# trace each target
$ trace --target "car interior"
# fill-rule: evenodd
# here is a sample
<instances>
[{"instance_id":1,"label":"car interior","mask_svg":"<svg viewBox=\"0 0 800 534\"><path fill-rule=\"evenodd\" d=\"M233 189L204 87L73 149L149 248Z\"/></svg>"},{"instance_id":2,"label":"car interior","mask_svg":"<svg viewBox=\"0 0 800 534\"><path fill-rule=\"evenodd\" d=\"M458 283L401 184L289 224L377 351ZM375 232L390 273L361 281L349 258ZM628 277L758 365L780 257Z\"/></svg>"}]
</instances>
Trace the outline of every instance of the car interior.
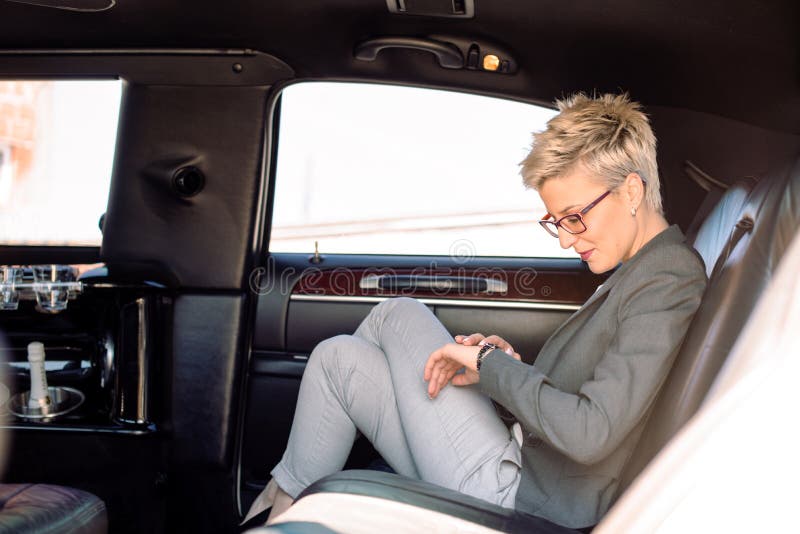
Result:
<instances>
[{"instance_id":1,"label":"car interior","mask_svg":"<svg viewBox=\"0 0 800 534\"><path fill-rule=\"evenodd\" d=\"M263 523L267 516L239 525L286 447L304 367L317 342L355 329L374 304L399 295L419 298L454 335L477 332L501 334L531 364L547 339L605 280L539 228L543 205L515 173L534 132L555 114L555 100L574 93L626 92L644 107L658 140L658 163L666 218L680 227L704 261L710 284L619 483L618 499L702 406L800 228L800 72L797 41L800 4L790 1L564 3L515 0L305 0L257 2L98 0L0 0L0 362L7 386L0 388L5 466L0 492L0 530L11 532L239 532ZM341 493L400 502L502 532L574 532L560 525L391 472L366 439L358 439L344 471L316 482L298 500ZM280 532L327 532L322 525L290 525Z\"/></svg>"}]
</instances>

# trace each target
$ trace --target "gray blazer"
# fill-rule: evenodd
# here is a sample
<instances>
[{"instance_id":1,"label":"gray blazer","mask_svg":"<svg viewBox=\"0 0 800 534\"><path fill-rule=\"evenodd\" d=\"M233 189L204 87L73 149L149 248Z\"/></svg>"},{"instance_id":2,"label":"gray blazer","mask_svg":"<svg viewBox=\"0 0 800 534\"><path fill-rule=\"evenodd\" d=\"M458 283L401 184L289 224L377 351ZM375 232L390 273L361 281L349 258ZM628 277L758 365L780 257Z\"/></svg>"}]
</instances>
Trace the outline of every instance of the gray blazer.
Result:
<instances>
[{"instance_id":1,"label":"gray blazer","mask_svg":"<svg viewBox=\"0 0 800 534\"><path fill-rule=\"evenodd\" d=\"M649 409L671 366L706 286L705 268L699 256L686 244L679 228L673 225L651 240L633 257L619 267L582 307L549 338L532 365L517 361L498 349L488 354L481 367L479 384L482 391L509 410L521 424L526 435L522 449L522 476L516 499L516 508L575 529L596 524L611 505L618 485L618 477L639 438Z\"/></svg>"}]
</instances>

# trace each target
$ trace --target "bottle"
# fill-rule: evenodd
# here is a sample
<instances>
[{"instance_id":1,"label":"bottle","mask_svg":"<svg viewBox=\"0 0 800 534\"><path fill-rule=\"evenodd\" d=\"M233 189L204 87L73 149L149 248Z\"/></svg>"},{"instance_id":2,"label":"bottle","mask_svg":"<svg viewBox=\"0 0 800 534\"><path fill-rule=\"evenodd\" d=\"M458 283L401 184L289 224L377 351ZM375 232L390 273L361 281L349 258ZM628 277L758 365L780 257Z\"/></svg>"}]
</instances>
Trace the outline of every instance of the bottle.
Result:
<instances>
[{"instance_id":1,"label":"bottle","mask_svg":"<svg viewBox=\"0 0 800 534\"><path fill-rule=\"evenodd\" d=\"M49 394L45 369L45 353L43 344L40 342L30 342L27 347L31 386L28 404L28 409L43 409L51 404L51 400Z\"/></svg>"}]
</instances>

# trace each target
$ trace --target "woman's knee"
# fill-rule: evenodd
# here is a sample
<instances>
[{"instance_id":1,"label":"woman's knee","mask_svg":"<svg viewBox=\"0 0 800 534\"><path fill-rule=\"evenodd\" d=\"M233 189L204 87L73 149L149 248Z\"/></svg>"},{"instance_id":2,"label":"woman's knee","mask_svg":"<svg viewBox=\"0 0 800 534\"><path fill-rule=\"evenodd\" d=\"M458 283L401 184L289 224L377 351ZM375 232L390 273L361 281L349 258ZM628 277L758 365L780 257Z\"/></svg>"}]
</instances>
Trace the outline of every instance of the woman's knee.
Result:
<instances>
[{"instance_id":1,"label":"woman's knee","mask_svg":"<svg viewBox=\"0 0 800 534\"><path fill-rule=\"evenodd\" d=\"M316 346L309 357L308 366L320 367L327 369L337 368L336 369L346 368L353 365L357 361L358 345L358 340L351 335L338 335L322 341Z\"/></svg>"},{"instance_id":2,"label":"woman's knee","mask_svg":"<svg viewBox=\"0 0 800 534\"><path fill-rule=\"evenodd\" d=\"M374 307L373 312L381 315L386 319L393 317L407 317L411 314L420 313L431 313L426 305L416 299L408 297L396 297L385 300Z\"/></svg>"}]
</instances>

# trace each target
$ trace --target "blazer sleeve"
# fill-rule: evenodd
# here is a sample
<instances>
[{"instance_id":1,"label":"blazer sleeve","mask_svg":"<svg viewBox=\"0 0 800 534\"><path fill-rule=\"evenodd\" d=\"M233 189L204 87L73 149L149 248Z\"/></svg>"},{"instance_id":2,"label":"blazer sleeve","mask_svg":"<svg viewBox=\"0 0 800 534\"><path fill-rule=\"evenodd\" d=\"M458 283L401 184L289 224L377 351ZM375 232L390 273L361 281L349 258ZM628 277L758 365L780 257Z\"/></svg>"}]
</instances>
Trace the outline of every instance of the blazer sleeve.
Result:
<instances>
[{"instance_id":1,"label":"blazer sleeve","mask_svg":"<svg viewBox=\"0 0 800 534\"><path fill-rule=\"evenodd\" d=\"M618 328L604 355L595 367L592 379L584 383L576 394L559 391L537 367L513 359L500 350L495 350L486 357L481 368L479 388L513 413L525 429L575 461L585 464L597 463L611 453L645 414L666 376L700 301L706 282L705 273L690 266L682 270L676 270L674 265L654 271L644 268L645 276L634 277L620 287L624 291L618 311Z\"/></svg>"}]
</instances>

